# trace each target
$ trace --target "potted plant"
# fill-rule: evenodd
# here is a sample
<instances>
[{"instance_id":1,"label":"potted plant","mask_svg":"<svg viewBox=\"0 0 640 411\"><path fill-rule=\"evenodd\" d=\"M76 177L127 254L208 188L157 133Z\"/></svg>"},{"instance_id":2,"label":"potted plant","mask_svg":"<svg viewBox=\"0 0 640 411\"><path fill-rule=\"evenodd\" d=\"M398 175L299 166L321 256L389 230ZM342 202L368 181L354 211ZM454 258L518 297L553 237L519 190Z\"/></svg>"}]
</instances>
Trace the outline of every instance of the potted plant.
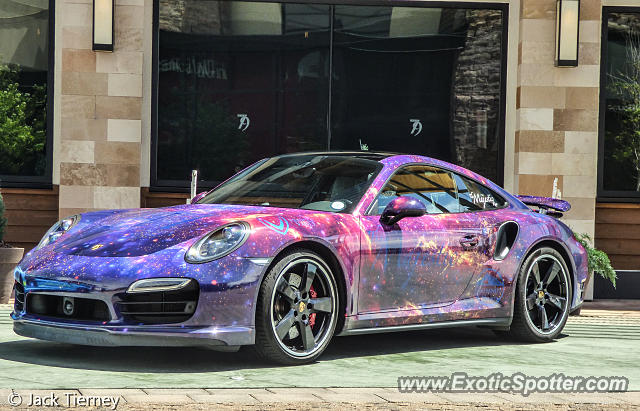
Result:
<instances>
[{"instance_id":1,"label":"potted plant","mask_svg":"<svg viewBox=\"0 0 640 411\"><path fill-rule=\"evenodd\" d=\"M584 288L586 290L592 278L594 273L598 273L601 277L610 281L615 289L616 283L617 275L611 264L609 257L604 251L597 249L592 245L592 239L588 234L582 233L583 234L574 233L575 238L581 243L587 252L588 256L588 268L589 274L585 283Z\"/></svg>"},{"instance_id":2,"label":"potted plant","mask_svg":"<svg viewBox=\"0 0 640 411\"><path fill-rule=\"evenodd\" d=\"M14 283L14 277L13 272L16 265L22 258L24 252L24 248L15 248L10 246L3 241L3 238L7 222L6 218L4 216L4 212L5 208L2 196L0 193L0 304L8 303L11 296Z\"/></svg>"}]
</instances>

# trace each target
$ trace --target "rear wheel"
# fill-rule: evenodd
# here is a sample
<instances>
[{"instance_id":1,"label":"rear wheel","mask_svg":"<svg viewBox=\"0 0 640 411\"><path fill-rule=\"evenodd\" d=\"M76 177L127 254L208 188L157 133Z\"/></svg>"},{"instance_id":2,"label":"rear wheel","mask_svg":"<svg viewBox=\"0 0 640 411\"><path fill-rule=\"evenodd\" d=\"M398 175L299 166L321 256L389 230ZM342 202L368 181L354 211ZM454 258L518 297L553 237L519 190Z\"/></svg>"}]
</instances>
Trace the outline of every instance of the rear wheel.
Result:
<instances>
[{"instance_id":1,"label":"rear wheel","mask_svg":"<svg viewBox=\"0 0 640 411\"><path fill-rule=\"evenodd\" d=\"M302 364L314 361L327 347L332 337L336 326L338 310L338 295L335 280L327 264L315 253L304 250L293 250L282 257L268 272L260 288L256 313L256 344L255 348L259 355L267 360L289 365Z\"/></svg>"},{"instance_id":2,"label":"rear wheel","mask_svg":"<svg viewBox=\"0 0 640 411\"><path fill-rule=\"evenodd\" d=\"M567 320L571 303L571 285L568 268L563 258L556 250L546 247L542 247L529 254L519 273L514 304L514 316L509 334L520 340L534 342L546 342L555 339L562 331Z\"/></svg>"}]
</instances>

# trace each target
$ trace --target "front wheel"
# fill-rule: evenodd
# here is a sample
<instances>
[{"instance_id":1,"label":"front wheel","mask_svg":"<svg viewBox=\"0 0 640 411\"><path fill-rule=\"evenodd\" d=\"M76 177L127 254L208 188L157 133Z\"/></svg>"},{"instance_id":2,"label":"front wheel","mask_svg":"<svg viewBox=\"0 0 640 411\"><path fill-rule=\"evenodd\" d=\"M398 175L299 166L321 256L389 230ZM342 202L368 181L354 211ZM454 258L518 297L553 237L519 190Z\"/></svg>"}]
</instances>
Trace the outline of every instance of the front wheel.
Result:
<instances>
[{"instance_id":1,"label":"front wheel","mask_svg":"<svg viewBox=\"0 0 640 411\"><path fill-rule=\"evenodd\" d=\"M260 288L256 313L256 350L259 355L267 360L289 365L303 364L311 362L321 355L328 345L336 327L338 311L338 295L335 280L328 266L321 257L311 251L301 250L293 250L282 257L268 272Z\"/></svg>"},{"instance_id":2,"label":"front wheel","mask_svg":"<svg viewBox=\"0 0 640 411\"><path fill-rule=\"evenodd\" d=\"M569 278L569 270L563 258L556 250L546 247L541 247L530 254L523 264L517 280L513 321L509 333L513 337L524 341L537 342L546 342L555 339L561 332L567 320L571 303L571 282Z\"/></svg>"}]
</instances>

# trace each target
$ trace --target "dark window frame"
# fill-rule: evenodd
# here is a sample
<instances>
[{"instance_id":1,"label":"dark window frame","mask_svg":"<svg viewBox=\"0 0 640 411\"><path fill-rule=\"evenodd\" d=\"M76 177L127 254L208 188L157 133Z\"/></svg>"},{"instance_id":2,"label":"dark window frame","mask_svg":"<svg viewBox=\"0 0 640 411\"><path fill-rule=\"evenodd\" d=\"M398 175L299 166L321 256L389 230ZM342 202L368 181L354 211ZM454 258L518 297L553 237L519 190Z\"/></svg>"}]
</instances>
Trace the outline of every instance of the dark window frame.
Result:
<instances>
[{"instance_id":1,"label":"dark window frame","mask_svg":"<svg viewBox=\"0 0 640 411\"><path fill-rule=\"evenodd\" d=\"M0 174L0 188L31 188L48 189L52 188L53 154L54 100L55 55L55 0L49 0L48 3L48 46L47 94L46 105L46 125L45 154L46 164L44 176L10 175L6 175Z\"/></svg>"},{"instance_id":2,"label":"dark window frame","mask_svg":"<svg viewBox=\"0 0 640 411\"><path fill-rule=\"evenodd\" d=\"M598 154L597 177L597 187L596 202L638 203L640 203L640 192L611 190L604 190L604 164L605 160L604 155L605 141L606 93L602 90L606 90L606 70L604 70L606 63L608 35L608 19L610 13L636 13L640 15L640 7L626 6L604 6L602 14L601 39L601 45L599 105L598 134Z\"/></svg>"},{"instance_id":3,"label":"dark window frame","mask_svg":"<svg viewBox=\"0 0 640 411\"><path fill-rule=\"evenodd\" d=\"M509 18L509 4L505 3L479 2L459 2L411 0L333 0L329 2L325 0L314 1L310 0L236 0L239 1L265 3L281 3L316 4L334 6L346 5L351 6L377 6L400 7L439 8L472 9L487 9L500 10L502 14L502 32L500 80L501 87L500 94L500 103L498 111L498 120L497 175L496 184L503 187L504 181L506 121L507 65ZM150 180L149 191L154 192L189 192L190 186L190 180L163 180L158 178L158 119L159 65L159 0L153 0L153 12L152 67L151 125ZM331 129L329 126L326 138L329 145L331 140ZM215 186L205 183L200 187L204 189L211 189ZM331 110L331 98L329 104L328 110ZM335 9L331 7L332 17ZM333 18L330 22L333 26ZM329 91L331 94L331 84Z\"/></svg>"}]
</instances>

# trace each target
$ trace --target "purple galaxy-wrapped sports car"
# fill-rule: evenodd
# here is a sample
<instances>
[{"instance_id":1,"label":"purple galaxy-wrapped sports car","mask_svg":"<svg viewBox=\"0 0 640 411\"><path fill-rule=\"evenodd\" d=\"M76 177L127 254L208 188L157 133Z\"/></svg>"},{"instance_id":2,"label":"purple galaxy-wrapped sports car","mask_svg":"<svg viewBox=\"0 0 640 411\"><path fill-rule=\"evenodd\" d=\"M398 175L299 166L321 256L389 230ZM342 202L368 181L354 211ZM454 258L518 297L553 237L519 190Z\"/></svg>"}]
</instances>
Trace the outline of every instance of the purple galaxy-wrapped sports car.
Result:
<instances>
[{"instance_id":1,"label":"purple galaxy-wrapped sports car","mask_svg":"<svg viewBox=\"0 0 640 411\"><path fill-rule=\"evenodd\" d=\"M509 194L490 181L466 169L427 157L381 153L320 152L283 155L259 161L209 192L196 196L191 204L166 208L99 211L69 217L55 224L15 270L14 331L20 335L67 343L106 346L207 346L221 350L234 350L243 345L253 345L261 356L280 363L295 364L313 361L324 351L333 336L455 326L486 326L498 333L530 341L548 341L559 335L571 311L580 307L587 273L587 255L568 227L557 219L570 205L562 200Z\"/></svg>"}]
</instances>

